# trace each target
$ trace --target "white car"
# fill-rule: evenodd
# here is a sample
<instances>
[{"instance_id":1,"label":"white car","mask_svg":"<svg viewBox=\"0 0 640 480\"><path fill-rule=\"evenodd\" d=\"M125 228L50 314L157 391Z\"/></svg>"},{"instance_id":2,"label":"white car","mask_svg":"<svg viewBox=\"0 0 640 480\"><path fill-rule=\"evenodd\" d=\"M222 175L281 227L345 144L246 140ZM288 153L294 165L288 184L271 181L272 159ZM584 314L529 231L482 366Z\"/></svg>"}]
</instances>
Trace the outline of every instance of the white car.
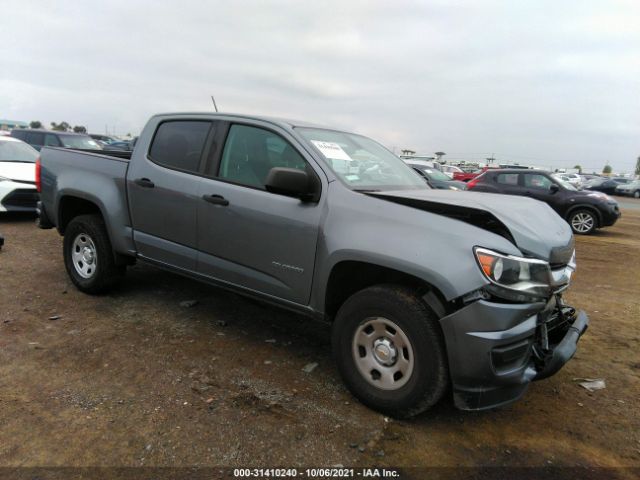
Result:
<instances>
[{"instance_id":1,"label":"white car","mask_svg":"<svg viewBox=\"0 0 640 480\"><path fill-rule=\"evenodd\" d=\"M32 146L12 137L0 136L0 212L35 212L39 196L35 184L35 163L39 154Z\"/></svg>"},{"instance_id":2,"label":"white car","mask_svg":"<svg viewBox=\"0 0 640 480\"><path fill-rule=\"evenodd\" d=\"M582 179L579 174L565 173L555 173L551 175L571 184L572 185L577 188L582 185Z\"/></svg>"},{"instance_id":3,"label":"white car","mask_svg":"<svg viewBox=\"0 0 640 480\"><path fill-rule=\"evenodd\" d=\"M453 179L454 173L464 173L464 171L460 168L455 166L449 165L441 165L441 169L443 173L447 175L449 178Z\"/></svg>"}]
</instances>

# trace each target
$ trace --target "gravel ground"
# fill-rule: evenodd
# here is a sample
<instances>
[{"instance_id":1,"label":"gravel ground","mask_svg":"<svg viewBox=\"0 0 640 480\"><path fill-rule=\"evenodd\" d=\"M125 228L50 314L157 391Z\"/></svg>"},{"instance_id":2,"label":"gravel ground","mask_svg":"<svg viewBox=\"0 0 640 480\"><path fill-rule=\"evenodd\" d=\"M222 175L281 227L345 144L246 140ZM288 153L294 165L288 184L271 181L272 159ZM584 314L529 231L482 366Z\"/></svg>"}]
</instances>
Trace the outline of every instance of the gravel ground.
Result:
<instances>
[{"instance_id":1,"label":"gravel ground","mask_svg":"<svg viewBox=\"0 0 640 480\"><path fill-rule=\"evenodd\" d=\"M640 467L640 335L637 324L640 319L640 211L623 207L623 218L613 227L577 240L579 268L567 300L588 312L592 322L574 359L553 378L533 384L523 399L512 406L481 413L458 412L449 400L412 421L393 421L360 405L342 385L330 357L329 327L142 264L130 268L123 284L109 295L89 297L72 288L62 265L61 239L54 230L36 230L30 217L0 216L0 231L7 241L0 255L0 467L69 466L283 466L375 465L401 467L503 466ZM605 378L606 389L591 393L577 385L575 378Z\"/></svg>"}]
</instances>

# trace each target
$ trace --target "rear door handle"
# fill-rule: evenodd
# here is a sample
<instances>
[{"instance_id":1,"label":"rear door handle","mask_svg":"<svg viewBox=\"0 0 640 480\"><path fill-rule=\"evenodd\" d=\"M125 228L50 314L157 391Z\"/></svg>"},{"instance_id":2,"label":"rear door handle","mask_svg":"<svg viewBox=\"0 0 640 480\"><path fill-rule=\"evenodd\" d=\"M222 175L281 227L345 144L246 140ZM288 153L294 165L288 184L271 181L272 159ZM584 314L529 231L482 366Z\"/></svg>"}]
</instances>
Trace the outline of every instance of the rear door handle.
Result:
<instances>
[{"instance_id":1,"label":"rear door handle","mask_svg":"<svg viewBox=\"0 0 640 480\"><path fill-rule=\"evenodd\" d=\"M229 201L224 198L223 196L214 194L215 195L203 195L203 199L208 202L214 204L214 205L227 206L229 205Z\"/></svg>"},{"instance_id":2,"label":"rear door handle","mask_svg":"<svg viewBox=\"0 0 640 480\"><path fill-rule=\"evenodd\" d=\"M139 178L134 180L134 183L144 188L154 188L155 184L147 178Z\"/></svg>"}]
</instances>

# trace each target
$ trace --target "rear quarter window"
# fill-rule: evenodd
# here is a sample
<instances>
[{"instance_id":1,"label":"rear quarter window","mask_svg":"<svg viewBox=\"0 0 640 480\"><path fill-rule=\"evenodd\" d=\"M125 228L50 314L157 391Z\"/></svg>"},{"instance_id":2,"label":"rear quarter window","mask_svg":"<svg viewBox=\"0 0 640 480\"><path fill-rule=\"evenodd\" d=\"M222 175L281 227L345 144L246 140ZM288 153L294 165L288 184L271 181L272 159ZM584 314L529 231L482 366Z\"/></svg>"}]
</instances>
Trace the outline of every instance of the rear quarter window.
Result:
<instances>
[{"instance_id":1,"label":"rear quarter window","mask_svg":"<svg viewBox=\"0 0 640 480\"><path fill-rule=\"evenodd\" d=\"M208 121L166 121L159 125L154 136L149 152L149 158L154 162L169 168L195 173L199 170L200 161L208 133L212 124Z\"/></svg>"},{"instance_id":2,"label":"rear quarter window","mask_svg":"<svg viewBox=\"0 0 640 480\"><path fill-rule=\"evenodd\" d=\"M13 130L11 134L11 136L12 136L21 140L25 140L27 131L21 130Z\"/></svg>"}]
</instances>

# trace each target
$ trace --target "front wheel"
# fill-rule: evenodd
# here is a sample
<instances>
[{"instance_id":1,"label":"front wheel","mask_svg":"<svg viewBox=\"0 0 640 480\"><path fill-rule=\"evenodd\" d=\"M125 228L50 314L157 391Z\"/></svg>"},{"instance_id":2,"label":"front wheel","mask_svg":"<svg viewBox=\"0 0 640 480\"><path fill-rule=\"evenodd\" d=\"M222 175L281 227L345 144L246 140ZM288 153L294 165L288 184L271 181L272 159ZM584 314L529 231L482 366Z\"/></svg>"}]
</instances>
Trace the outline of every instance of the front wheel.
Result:
<instances>
[{"instance_id":1,"label":"front wheel","mask_svg":"<svg viewBox=\"0 0 640 480\"><path fill-rule=\"evenodd\" d=\"M65 229L63 248L64 261L67 272L74 285L83 292L94 294L104 292L114 285L125 272L125 267L116 264L105 224L101 216L97 215L80 215L72 220Z\"/></svg>"},{"instance_id":2,"label":"front wheel","mask_svg":"<svg viewBox=\"0 0 640 480\"><path fill-rule=\"evenodd\" d=\"M633 194L634 198L638 199L639 197L640 199L640 190L636 190Z\"/></svg>"},{"instance_id":3,"label":"front wheel","mask_svg":"<svg viewBox=\"0 0 640 480\"><path fill-rule=\"evenodd\" d=\"M408 288L390 285L381 285L365 289L353 295L340 308L333 325L332 340L334 353L339 371L347 387L363 404L389 415L400 418L410 417L428 409L440 400L448 387L449 377L444 342L437 317L415 292Z\"/></svg>"},{"instance_id":4,"label":"front wheel","mask_svg":"<svg viewBox=\"0 0 640 480\"><path fill-rule=\"evenodd\" d=\"M592 211L584 209L580 209L571 213L568 220L573 232L576 234L580 234L584 235L593 233L597 227L597 220L594 213Z\"/></svg>"}]
</instances>

